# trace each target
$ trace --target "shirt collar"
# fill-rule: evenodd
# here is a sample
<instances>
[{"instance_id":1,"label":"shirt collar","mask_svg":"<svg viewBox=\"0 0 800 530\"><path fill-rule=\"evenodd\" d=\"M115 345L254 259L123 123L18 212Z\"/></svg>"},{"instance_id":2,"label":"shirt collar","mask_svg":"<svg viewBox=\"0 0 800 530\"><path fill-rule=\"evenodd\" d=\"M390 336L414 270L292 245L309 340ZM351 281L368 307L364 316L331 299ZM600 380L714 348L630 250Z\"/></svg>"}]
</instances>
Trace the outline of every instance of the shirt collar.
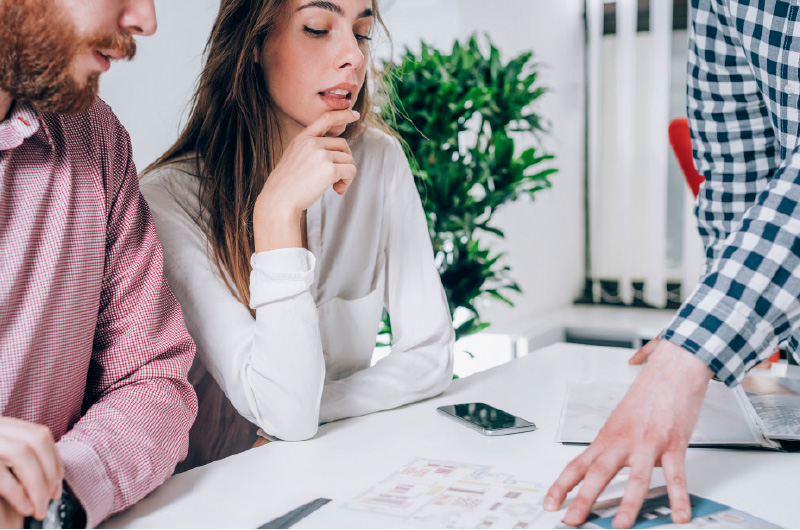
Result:
<instances>
[{"instance_id":1,"label":"shirt collar","mask_svg":"<svg viewBox=\"0 0 800 530\"><path fill-rule=\"evenodd\" d=\"M25 140L33 136L39 131L43 131L49 145L53 148L53 141L48 127L39 111L28 102L15 101L10 114L6 120L0 122L0 151L10 150L20 146Z\"/></svg>"}]
</instances>

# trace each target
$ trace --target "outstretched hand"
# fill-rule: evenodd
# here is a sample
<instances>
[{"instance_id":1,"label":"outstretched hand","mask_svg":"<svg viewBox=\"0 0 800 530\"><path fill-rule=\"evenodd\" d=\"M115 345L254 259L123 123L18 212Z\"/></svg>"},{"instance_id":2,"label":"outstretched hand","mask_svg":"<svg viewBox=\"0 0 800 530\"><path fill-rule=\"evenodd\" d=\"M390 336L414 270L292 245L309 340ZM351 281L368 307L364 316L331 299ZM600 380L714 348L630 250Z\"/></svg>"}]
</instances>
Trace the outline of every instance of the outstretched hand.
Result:
<instances>
[{"instance_id":1,"label":"outstretched hand","mask_svg":"<svg viewBox=\"0 0 800 530\"><path fill-rule=\"evenodd\" d=\"M629 364L634 365L640 365L644 363L652 354L656 348L662 341L663 339L658 338L654 338L642 346L629 360Z\"/></svg>"},{"instance_id":2,"label":"outstretched hand","mask_svg":"<svg viewBox=\"0 0 800 530\"><path fill-rule=\"evenodd\" d=\"M630 528L634 523L649 489L652 471L655 466L663 467L674 523L688 523L691 519L691 509L685 476L685 455L712 372L705 364L690 353L666 340L659 340L648 354L649 361L637 378L622 401L615 409L593 443L567 466L548 492L544 504L545 510L558 510L573 487L583 482L564 519L565 524L577 526L583 524L598 496L623 467L630 467L631 471L620 507L613 523L615 528Z\"/></svg>"}]
</instances>

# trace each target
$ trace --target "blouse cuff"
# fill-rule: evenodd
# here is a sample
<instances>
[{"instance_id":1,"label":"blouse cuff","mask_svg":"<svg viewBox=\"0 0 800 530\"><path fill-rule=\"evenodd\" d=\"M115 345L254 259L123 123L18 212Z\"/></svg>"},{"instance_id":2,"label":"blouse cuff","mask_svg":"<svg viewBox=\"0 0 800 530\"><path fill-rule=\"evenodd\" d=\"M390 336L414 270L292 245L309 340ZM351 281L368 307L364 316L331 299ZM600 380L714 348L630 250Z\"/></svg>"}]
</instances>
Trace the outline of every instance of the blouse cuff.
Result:
<instances>
[{"instance_id":1,"label":"blouse cuff","mask_svg":"<svg viewBox=\"0 0 800 530\"><path fill-rule=\"evenodd\" d=\"M254 253L251 257L250 292L250 308L255 309L265 304L293 297L309 289L313 281L316 261L314 255L304 248L284 248L258 253Z\"/></svg>"}]
</instances>

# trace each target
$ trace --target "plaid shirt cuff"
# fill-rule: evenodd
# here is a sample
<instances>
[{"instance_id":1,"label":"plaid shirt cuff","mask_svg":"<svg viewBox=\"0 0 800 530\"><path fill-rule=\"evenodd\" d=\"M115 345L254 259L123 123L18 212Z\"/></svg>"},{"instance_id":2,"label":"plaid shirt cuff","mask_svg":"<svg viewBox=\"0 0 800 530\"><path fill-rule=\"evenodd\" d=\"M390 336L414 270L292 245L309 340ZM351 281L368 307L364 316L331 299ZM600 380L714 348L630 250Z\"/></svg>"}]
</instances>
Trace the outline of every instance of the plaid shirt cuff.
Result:
<instances>
[{"instance_id":1,"label":"plaid shirt cuff","mask_svg":"<svg viewBox=\"0 0 800 530\"><path fill-rule=\"evenodd\" d=\"M64 466L65 480L69 487L84 509L87 520L87 528L94 528L111 514L114 498L114 487L100 458L91 448L79 442L66 441L57 443L57 449Z\"/></svg>"},{"instance_id":2,"label":"plaid shirt cuff","mask_svg":"<svg viewBox=\"0 0 800 530\"><path fill-rule=\"evenodd\" d=\"M772 352L768 345L774 338L774 327L758 317L752 310L745 307L736 307L737 303L723 293L705 284L700 284L685 302L661 337L683 348L698 357L715 373L716 377L730 387L735 387L741 382L748 370L759 362L758 352Z\"/></svg>"}]
</instances>

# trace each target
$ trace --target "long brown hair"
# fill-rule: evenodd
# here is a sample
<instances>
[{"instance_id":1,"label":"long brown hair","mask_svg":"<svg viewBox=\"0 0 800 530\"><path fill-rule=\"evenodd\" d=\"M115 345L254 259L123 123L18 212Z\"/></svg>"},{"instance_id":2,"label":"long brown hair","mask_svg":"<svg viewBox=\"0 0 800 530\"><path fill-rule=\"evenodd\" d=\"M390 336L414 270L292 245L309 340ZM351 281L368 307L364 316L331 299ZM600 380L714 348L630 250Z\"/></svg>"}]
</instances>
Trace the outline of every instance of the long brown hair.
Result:
<instances>
[{"instance_id":1,"label":"long brown hair","mask_svg":"<svg viewBox=\"0 0 800 530\"><path fill-rule=\"evenodd\" d=\"M254 204L276 162L276 149L280 144L280 132L272 102L269 97L262 69L253 59L281 19L288 16L289 0L223 0L206 47L206 61L194 96L189 120L174 145L144 171L146 173L180 159L194 157L200 187L199 194L200 212L197 221L204 230L216 264L229 289L245 306L249 306L249 258L255 250L252 222ZM370 82L368 73L353 109L360 113L359 120L347 127L344 138L355 139L370 124L388 130L374 111L369 89ZM388 34L379 13L377 0L372 0L372 8L377 22L388 38ZM382 75L373 67L373 85L382 86Z\"/></svg>"}]
</instances>

